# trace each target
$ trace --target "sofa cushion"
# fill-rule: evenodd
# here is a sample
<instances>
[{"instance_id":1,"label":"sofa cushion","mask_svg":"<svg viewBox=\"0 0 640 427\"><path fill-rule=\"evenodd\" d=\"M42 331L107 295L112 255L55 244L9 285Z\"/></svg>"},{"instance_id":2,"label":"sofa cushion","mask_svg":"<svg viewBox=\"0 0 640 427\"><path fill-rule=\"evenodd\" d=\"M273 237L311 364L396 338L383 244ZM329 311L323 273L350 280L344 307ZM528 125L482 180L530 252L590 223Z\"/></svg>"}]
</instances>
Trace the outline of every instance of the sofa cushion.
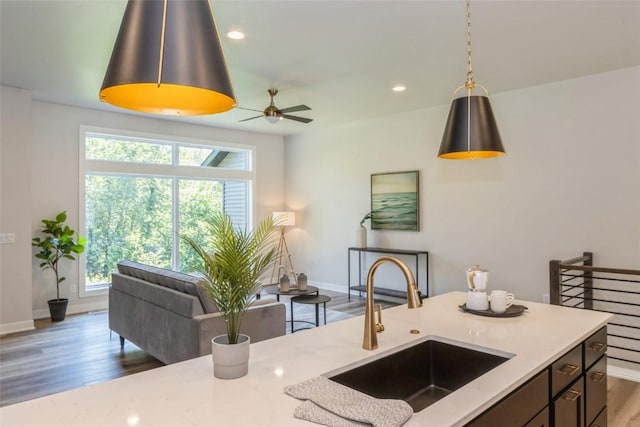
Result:
<instances>
[{"instance_id":1,"label":"sofa cushion","mask_svg":"<svg viewBox=\"0 0 640 427\"><path fill-rule=\"evenodd\" d=\"M118 263L118 271L122 274L139 279L162 286L197 297L200 302L205 313L216 313L218 310L215 304L210 298L206 289L200 282L201 278L187 274L144 264L128 260L124 260Z\"/></svg>"},{"instance_id":2,"label":"sofa cushion","mask_svg":"<svg viewBox=\"0 0 640 427\"><path fill-rule=\"evenodd\" d=\"M188 319L202 315L213 315L205 314L201 303L196 296L130 276L115 272L112 276L111 286L109 290L110 296L119 296L118 306L110 305L110 316L133 307L129 305L135 300L135 306L141 309L127 314L128 322L134 324L136 328L142 326L148 329L150 323L145 321L145 312L155 307L160 310L172 313ZM128 300L127 306L122 305ZM159 324L152 327L161 327Z\"/></svg>"}]
</instances>

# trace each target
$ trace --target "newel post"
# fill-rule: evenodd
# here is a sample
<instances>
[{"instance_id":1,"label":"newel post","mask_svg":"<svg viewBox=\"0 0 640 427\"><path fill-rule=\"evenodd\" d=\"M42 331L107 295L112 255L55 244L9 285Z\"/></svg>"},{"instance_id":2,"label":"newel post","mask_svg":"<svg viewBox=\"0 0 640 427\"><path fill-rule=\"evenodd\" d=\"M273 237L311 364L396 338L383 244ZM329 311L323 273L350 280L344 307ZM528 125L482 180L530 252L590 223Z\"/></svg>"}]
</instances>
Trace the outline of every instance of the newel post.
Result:
<instances>
[{"instance_id":1,"label":"newel post","mask_svg":"<svg viewBox=\"0 0 640 427\"><path fill-rule=\"evenodd\" d=\"M556 305L560 305L560 260L552 260L549 262L550 294L550 304Z\"/></svg>"}]
</instances>

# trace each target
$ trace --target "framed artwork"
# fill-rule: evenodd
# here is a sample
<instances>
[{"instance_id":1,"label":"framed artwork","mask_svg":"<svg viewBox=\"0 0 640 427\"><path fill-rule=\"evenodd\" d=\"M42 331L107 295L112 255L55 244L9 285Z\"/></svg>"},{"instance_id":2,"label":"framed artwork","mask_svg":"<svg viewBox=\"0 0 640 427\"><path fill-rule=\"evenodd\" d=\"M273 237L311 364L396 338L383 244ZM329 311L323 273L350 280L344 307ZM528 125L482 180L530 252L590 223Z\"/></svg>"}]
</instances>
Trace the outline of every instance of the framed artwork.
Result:
<instances>
[{"instance_id":1,"label":"framed artwork","mask_svg":"<svg viewBox=\"0 0 640 427\"><path fill-rule=\"evenodd\" d=\"M407 172L381 173L371 175L371 229L376 230L419 230L419 171L409 171Z\"/></svg>"}]
</instances>

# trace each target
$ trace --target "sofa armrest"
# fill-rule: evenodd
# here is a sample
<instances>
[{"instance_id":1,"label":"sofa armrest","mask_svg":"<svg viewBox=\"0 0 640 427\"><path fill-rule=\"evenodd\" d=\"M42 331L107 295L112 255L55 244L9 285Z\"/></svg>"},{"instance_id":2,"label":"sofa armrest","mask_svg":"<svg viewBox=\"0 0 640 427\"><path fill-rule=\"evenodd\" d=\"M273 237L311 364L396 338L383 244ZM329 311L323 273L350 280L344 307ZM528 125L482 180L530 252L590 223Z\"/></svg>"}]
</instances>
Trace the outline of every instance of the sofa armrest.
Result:
<instances>
[{"instance_id":1,"label":"sofa armrest","mask_svg":"<svg viewBox=\"0 0 640 427\"><path fill-rule=\"evenodd\" d=\"M250 336L253 343L279 336L286 335L286 308L283 302L262 301L257 304L254 304L248 309L243 318L240 332ZM193 318L200 336L200 355L211 354L211 339L219 335L226 334L226 324L223 316L219 313L208 313L210 314L198 315Z\"/></svg>"}]
</instances>

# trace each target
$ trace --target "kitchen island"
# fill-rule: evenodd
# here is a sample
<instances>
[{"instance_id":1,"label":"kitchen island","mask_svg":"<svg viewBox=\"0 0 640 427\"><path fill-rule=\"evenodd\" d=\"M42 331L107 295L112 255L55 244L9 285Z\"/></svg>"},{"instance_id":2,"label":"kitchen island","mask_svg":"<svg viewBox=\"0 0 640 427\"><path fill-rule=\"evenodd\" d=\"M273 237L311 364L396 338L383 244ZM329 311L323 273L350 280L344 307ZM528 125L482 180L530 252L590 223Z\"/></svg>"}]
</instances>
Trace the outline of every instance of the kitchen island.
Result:
<instances>
[{"instance_id":1,"label":"kitchen island","mask_svg":"<svg viewBox=\"0 0 640 427\"><path fill-rule=\"evenodd\" d=\"M509 360L420 412L414 414L406 426L458 426L470 421L605 325L610 314L528 302L516 302L529 307L522 316L510 318L483 317L461 312L457 307L465 301L465 292L453 292L424 300L423 308L408 310L405 305L383 310L384 331L378 335L379 348L374 351L362 350L363 316L253 344L248 375L236 380L218 380L213 377L211 356L205 356L98 384L0 408L0 423L3 427L16 426L210 426L280 426L313 425L293 418L294 410L301 402L285 394L284 387L389 353L398 348L432 337L456 344L507 356ZM419 330L417 335L409 330Z\"/></svg>"}]
</instances>

